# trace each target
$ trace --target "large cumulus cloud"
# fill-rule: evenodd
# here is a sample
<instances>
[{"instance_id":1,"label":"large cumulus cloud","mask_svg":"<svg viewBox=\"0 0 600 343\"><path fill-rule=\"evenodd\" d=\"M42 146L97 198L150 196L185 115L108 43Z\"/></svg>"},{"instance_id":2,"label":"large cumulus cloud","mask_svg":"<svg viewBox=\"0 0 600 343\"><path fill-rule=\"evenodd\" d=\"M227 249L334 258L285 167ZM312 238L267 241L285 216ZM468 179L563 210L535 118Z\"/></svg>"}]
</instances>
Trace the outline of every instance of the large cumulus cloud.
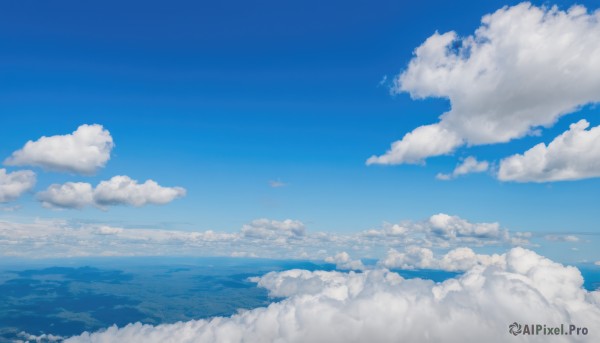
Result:
<instances>
[{"instance_id":1,"label":"large cumulus cloud","mask_svg":"<svg viewBox=\"0 0 600 343\"><path fill-rule=\"evenodd\" d=\"M81 125L72 134L49 136L44 136L35 141L29 141L20 149L14 152L3 163L7 165L21 166L25 165L41 167L48 170L90 175L104 167L110 158L110 153L114 146L113 140L110 132L101 125L94 124L92 125Z\"/></svg>"},{"instance_id":2,"label":"large cumulus cloud","mask_svg":"<svg viewBox=\"0 0 600 343\"><path fill-rule=\"evenodd\" d=\"M481 26L471 36L459 37L455 32L435 33L415 50L415 55L404 72L395 79L394 92L407 92L414 98L436 97L450 99L451 109L440 116L440 122L418 127L393 144L385 154L369 158L366 164L389 164L420 163L428 157L450 153L460 146L507 142L537 132L538 127L551 126L562 116L576 110L586 104L600 102L600 42L600 11L589 13L583 6L574 6L565 11L552 7L536 7L527 2L511 7L506 7L483 17Z\"/></svg>"},{"instance_id":3,"label":"large cumulus cloud","mask_svg":"<svg viewBox=\"0 0 600 343\"><path fill-rule=\"evenodd\" d=\"M413 269L431 269L449 271L466 271L478 265L486 266L491 265L504 265L506 262L505 255L491 254L493 255L477 254L471 249L467 247L462 247L451 250L445 254L440 258L435 257L434 253L431 249L415 246L409 246L402 252L395 249L390 249L384 258L379 261L378 264L387 268L402 269L412 270Z\"/></svg>"},{"instance_id":4,"label":"large cumulus cloud","mask_svg":"<svg viewBox=\"0 0 600 343\"><path fill-rule=\"evenodd\" d=\"M233 316L153 326L137 323L121 328L114 326L102 331L71 337L67 342L321 342L493 342L505 342L511 340L535 342L548 342L548 336L524 336L516 338L509 335L508 326L513 322L550 325L571 324L588 327L588 336L551 336L551 342L591 342L600 339L597 325L600 321L600 292L588 292L582 288L583 279L577 268L564 266L522 248L515 248L504 254L504 264L473 267L462 276L439 283L418 279L406 280L396 273L383 269L371 270L361 273L350 273L296 270L269 273L254 280L273 296L286 298L267 307L242 312Z\"/></svg>"},{"instance_id":5,"label":"large cumulus cloud","mask_svg":"<svg viewBox=\"0 0 600 343\"><path fill-rule=\"evenodd\" d=\"M542 142L521 154L516 154L501 160L498 172L498 178L503 181L528 182L542 182L575 180L600 176L600 125L587 130L590 123L583 119L575 123L571 124L569 129L557 137L547 145Z\"/></svg>"},{"instance_id":6,"label":"large cumulus cloud","mask_svg":"<svg viewBox=\"0 0 600 343\"><path fill-rule=\"evenodd\" d=\"M25 170L9 172L2 168L0 171L0 203L12 201L20 197L24 193L33 188L36 182L36 177L35 173L29 170Z\"/></svg>"},{"instance_id":7,"label":"large cumulus cloud","mask_svg":"<svg viewBox=\"0 0 600 343\"><path fill-rule=\"evenodd\" d=\"M167 187L161 186L153 180L147 180L141 184L127 176L117 175L108 180L100 182L95 188L90 183L80 182L69 182L62 184L52 184L44 191L38 193L37 198L44 207L53 208L82 208L88 206L95 206L101 208L113 205L129 205L137 207L143 206L147 204L155 204L160 205L168 203L176 199L186 195L186 190L181 187Z\"/></svg>"}]
</instances>

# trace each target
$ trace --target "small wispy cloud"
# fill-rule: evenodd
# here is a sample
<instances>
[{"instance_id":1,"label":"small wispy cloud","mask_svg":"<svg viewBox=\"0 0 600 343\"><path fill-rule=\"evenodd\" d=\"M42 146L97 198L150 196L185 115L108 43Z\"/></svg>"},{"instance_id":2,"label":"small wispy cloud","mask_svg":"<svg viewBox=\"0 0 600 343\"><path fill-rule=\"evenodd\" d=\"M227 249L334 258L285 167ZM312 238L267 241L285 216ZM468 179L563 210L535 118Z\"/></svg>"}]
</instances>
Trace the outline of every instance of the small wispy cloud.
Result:
<instances>
[{"instance_id":1,"label":"small wispy cloud","mask_svg":"<svg viewBox=\"0 0 600 343\"><path fill-rule=\"evenodd\" d=\"M549 241L571 242L577 242L580 240L577 236L571 235L547 235L543 237Z\"/></svg>"},{"instance_id":2,"label":"small wispy cloud","mask_svg":"<svg viewBox=\"0 0 600 343\"><path fill-rule=\"evenodd\" d=\"M0 206L0 211L5 212L14 212L20 209L22 207L19 205L16 205L12 206Z\"/></svg>"},{"instance_id":3,"label":"small wispy cloud","mask_svg":"<svg viewBox=\"0 0 600 343\"><path fill-rule=\"evenodd\" d=\"M436 179L445 181L453 179L458 177L464 175L472 173L479 173L487 171L489 168L489 163L486 161L478 161L474 156L469 156L463 160L460 164L456 166L452 173L446 174L440 173L436 175Z\"/></svg>"},{"instance_id":4,"label":"small wispy cloud","mask_svg":"<svg viewBox=\"0 0 600 343\"><path fill-rule=\"evenodd\" d=\"M275 180L270 180L269 182L269 186L273 188L279 188L288 186L289 184L284 182L279 179Z\"/></svg>"}]
</instances>

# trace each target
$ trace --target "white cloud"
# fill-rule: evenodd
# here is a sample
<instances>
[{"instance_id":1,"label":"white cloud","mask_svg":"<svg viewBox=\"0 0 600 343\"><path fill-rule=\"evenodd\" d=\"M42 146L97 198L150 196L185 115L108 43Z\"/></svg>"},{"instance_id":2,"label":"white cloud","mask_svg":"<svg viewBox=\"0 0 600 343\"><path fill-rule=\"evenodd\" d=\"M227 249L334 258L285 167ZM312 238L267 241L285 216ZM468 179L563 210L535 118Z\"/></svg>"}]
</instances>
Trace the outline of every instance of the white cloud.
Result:
<instances>
[{"instance_id":1,"label":"white cloud","mask_svg":"<svg viewBox=\"0 0 600 343\"><path fill-rule=\"evenodd\" d=\"M571 242L577 242L580 240L577 236L571 235L547 235L543 237L546 238L544 239L551 241Z\"/></svg>"},{"instance_id":2,"label":"white cloud","mask_svg":"<svg viewBox=\"0 0 600 343\"><path fill-rule=\"evenodd\" d=\"M588 336L553 336L552 342L599 341L600 335L596 328L600 318L600 292L589 292L582 288L583 279L577 268L563 266L525 249L515 248L504 254L505 265L476 266L461 276L439 283L430 280L404 279L398 274L380 269L357 273L293 270L269 273L254 280L272 296L286 298L267 307L245 311L232 316L152 326L136 323L120 328L113 326L104 330L70 338L66 342L167 342L347 342L505 342L516 338L509 333L508 326L515 321L524 324L544 324L549 326L574 325L588 328ZM548 336L518 336L518 341L545 342Z\"/></svg>"},{"instance_id":3,"label":"white cloud","mask_svg":"<svg viewBox=\"0 0 600 343\"><path fill-rule=\"evenodd\" d=\"M26 341L21 341L19 340L15 341L16 343L23 342L34 342L38 343L53 342L61 342L68 337L64 336L63 336L48 334L35 335L24 332L21 332L17 335L21 338L25 340Z\"/></svg>"},{"instance_id":4,"label":"white cloud","mask_svg":"<svg viewBox=\"0 0 600 343\"><path fill-rule=\"evenodd\" d=\"M279 221L262 218L255 220L248 224L244 224L241 230L242 235L249 238L270 239L286 240L288 238L300 237L305 235L305 226L301 221L288 219L283 221Z\"/></svg>"},{"instance_id":5,"label":"white cloud","mask_svg":"<svg viewBox=\"0 0 600 343\"><path fill-rule=\"evenodd\" d=\"M586 104L600 102L600 44L597 38L600 34L600 12L589 13L583 6L575 6L564 12L554 7L536 7L527 2L511 7L506 7L482 18L482 25L471 35L460 39L455 32L435 33L415 50L415 55L404 72L396 78L393 92L407 92L414 98L440 97L449 99L452 108L442 115L438 123L418 127L398 141L383 155L370 157L366 164L387 164L420 163L427 157L452 153L458 146L500 143L539 132L536 128L552 126L559 117L574 111Z\"/></svg>"},{"instance_id":6,"label":"white cloud","mask_svg":"<svg viewBox=\"0 0 600 343\"><path fill-rule=\"evenodd\" d=\"M394 249L390 249L384 259L378 262L379 264L388 268L413 269L417 268L420 269L434 269L434 255L432 250L416 246L410 246L405 249L405 252L399 252Z\"/></svg>"},{"instance_id":7,"label":"white cloud","mask_svg":"<svg viewBox=\"0 0 600 343\"><path fill-rule=\"evenodd\" d=\"M20 209L22 207L19 205L16 205L12 206L0 206L0 211L7 212L14 212Z\"/></svg>"},{"instance_id":8,"label":"white cloud","mask_svg":"<svg viewBox=\"0 0 600 343\"><path fill-rule=\"evenodd\" d=\"M141 184L127 176L114 176L110 180L100 182L94 189L90 183L75 182L68 182L64 184L54 184L48 187L48 189L37 194L38 200L42 202L43 206L53 208L81 208L92 205L101 208L111 205L129 205L139 207L148 204L165 204L171 202L177 198L185 196L186 190L180 187L165 187L158 185L154 180L148 180Z\"/></svg>"},{"instance_id":9,"label":"white cloud","mask_svg":"<svg viewBox=\"0 0 600 343\"><path fill-rule=\"evenodd\" d=\"M258 257L255 253L251 253L240 251L235 251L230 254L231 257L250 258L254 258Z\"/></svg>"},{"instance_id":10,"label":"white cloud","mask_svg":"<svg viewBox=\"0 0 600 343\"><path fill-rule=\"evenodd\" d=\"M52 184L44 191L38 193L37 198L42 204L44 207L51 208L82 208L94 204L93 193L93 189L91 184L82 182L68 182L62 185L58 184Z\"/></svg>"},{"instance_id":11,"label":"white cloud","mask_svg":"<svg viewBox=\"0 0 600 343\"><path fill-rule=\"evenodd\" d=\"M457 216L440 213L432 216L424 221L416 222L406 221L399 224L385 224L382 229L370 229L361 233L361 245L377 242L382 245L392 247L414 245L425 247L437 247L446 248L454 246L472 245L476 246L491 245L527 245L529 234L520 232L515 232L511 235L507 229L501 228L498 222L485 223L474 223Z\"/></svg>"},{"instance_id":12,"label":"white cloud","mask_svg":"<svg viewBox=\"0 0 600 343\"><path fill-rule=\"evenodd\" d=\"M33 188L36 182L36 176L34 172L28 170L16 171L9 173L7 173L6 169L0 169L0 203L12 201L20 197L24 193Z\"/></svg>"},{"instance_id":13,"label":"white cloud","mask_svg":"<svg viewBox=\"0 0 600 343\"><path fill-rule=\"evenodd\" d=\"M457 216L453 216L441 213L430 217L429 222L431 225L431 229L433 233L450 238L475 236L473 237L500 237L503 233L500 229L499 223L471 223Z\"/></svg>"},{"instance_id":14,"label":"white cloud","mask_svg":"<svg viewBox=\"0 0 600 343\"><path fill-rule=\"evenodd\" d=\"M511 243L516 246L524 246L529 244L529 240L530 240L532 236L532 232L513 232L510 238Z\"/></svg>"},{"instance_id":15,"label":"white cloud","mask_svg":"<svg viewBox=\"0 0 600 343\"><path fill-rule=\"evenodd\" d=\"M391 248L385 257L379 261L379 265L388 268L409 269L432 269L450 271L466 271L478 265L483 266L495 265L502 266L506 263L504 255L486 255L476 254L472 249L465 247L457 248L450 251L440 258L435 258L432 250L425 248L414 246L408 246L403 253Z\"/></svg>"},{"instance_id":16,"label":"white cloud","mask_svg":"<svg viewBox=\"0 0 600 343\"><path fill-rule=\"evenodd\" d=\"M454 147L461 145L463 141L456 133L439 125L438 124L421 126L408 133L399 141L394 142L391 147L384 155L378 156L371 156L366 162L367 165L378 164L400 164L404 163L419 164L423 163L424 159L430 156L442 155L452 151Z\"/></svg>"},{"instance_id":17,"label":"white cloud","mask_svg":"<svg viewBox=\"0 0 600 343\"><path fill-rule=\"evenodd\" d=\"M124 233L124 229L122 228L106 226L101 226L96 230L96 234L103 235L116 235Z\"/></svg>"},{"instance_id":18,"label":"white cloud","mask_svg":"<svg viewBox=\"0 0 600 343\"><path fill-rule=\"evenodd\" d=\"M71 134L42 137L35 141L28 141L23 148L14 152L5 160L3 164L14 166L21 166L25 165L41 167L48 170L84 174L94 174L98 169L103 168L110 157L111 150L114 146L110 132L97 124L91 125L81 125Z\"/></svg>"},{"instance_id":19,"label":"white cloud","mask_svg":"<svg viewBox=\"0 0 600 343\"><path fill-rule=\"evenodd\" d=\"M600 177L600 125L587 130L589 124L585 119L570 125L569 129L557 137L547 145L541 143L528 150L523 154L516 154L501 160L497 178L504 181L529 182L547 182L569 180L575 180L596 177Z\"/></svg>"},{"instance_id":20,"label":"white cloud","mask_svg":"<svg viewBox=\"0 0 600 343\"><path fill-rule=\"evenodd\" d=\"M229 256L242 254L264 258L286 258L321 260L328 258L341 267L360 269L360 258L377 258L384 255L386 251L414 245L435 249L448 249L463 246L482 247L500 247L516 245L528 245L530 235L518 232L510 233L495 223L472 223L458 217L440 214L423 221L406 221L400 224L386 224L383 228L343 234L307 231L305 224L297 220L282 220L258 219L244 225L236 232L196 231L116 227L112 225L55 221L38 221L31 223L7 222L0 221L0 256L13 256L29 258L118 255L123 256L135 255L156 256L168 255L213 256ZM64 205L74 206L77 202L66 196L60 198ZM344 254L331 257L340 252L351 252L354 260Z\"/></svg>"},{"instance_id":21,"label":"white cloud","mask_svg":"<svg viewBox=\"0 0 600 343\"><path fill-rule=\"evenodd\" d=\"M269 182L269 186L273 188L279 188L287 186L288 184L280 180L270 180Z\"/></svg>"},{"instance_id":22,"label":"white cloud","mask_svg":"<svg viewBox=\"0 0 600 343\"><path fill-rule=\"evenodd\" d=\"M384 75L380 81L379 80L378 86L383 86L387 84L388 80L388 76L386 75Z\"/></svg>"},{"instance_id":23,"label":"white cloud","mask_svg":"<svg viewBox=\"0 0 600 343\"><path fill-rule=\"evenodd\" d=\"M103 224L71 224L65 221L57 220L37 220L31 223L25 223L0 221L0 256L8 256L28 258L53 258L93 256L162 256L166 255L175 256L185 255L196 256L223 256L229 254L230 249L244 247L233 243L240 238L240 234L224 233L217 233L211 230L203 231L188 231L115 227Z\"/></svg>"},{"instance_id":24,"label":"white cloud","mask_svg":"<svg viewBox=\"0 0 600 343\"><path fill-rule=\"evenodd\" d=\"M361 260L353 260L347 252L341 252L335 255L325 258L326 263L327 262L336 264L336 268L340 270L364 270L365 268Z\"/></svg>"},{"instance_id":25,"label":"white cloud","mask_svg":"<svg viewBox=\"0 0 600 343\"><path fill-rule=\"evenodd\" d=\"M48 221L40 220L30 223L0 221L0 256L8 256L30 258L38 258L96 256L221 256L283 258L326 258L326 252L317 252L330 240L323 240L319 234L312 236L305 235L303 222L293 220L280 221L259 219L243 226L238 232L192 231L117 227L104 224L72 224L65 221L53 220Z\"/></svg>"},{"instance_id":26,"label":"white cloud","mask_svg":"<svg viewBox=\"0 0 600 343\"><path fill-rule=\"evenodd\" d=\"M474 156L469 156L462 161L462 163L457 166L451 174L444 174L440 173L436 175L436 178L440 180L450 180L460 176L465 175L471 173L479 173L487 171L489 167L489 163L486 161L478 161Z\"/></svg>"},{"instance_id":27,"label":"white cloud","mask_svg":"<svg viewBox=\"0 0 600 343\"><path fill-rule=\"evenodd\" d=\"M594 264L598 266L600 266L600 261L596 261Z\"/></svg>"},{"instance_id":28,"label":"white cloud","mask_svg":"<svg viewBox=\"0 0 600 343\"><path fill-rule=\"evenodd\" d=\"M110 180L100 182L96 187L94 191L94 199L96 203L101 206L110 205L130 205L138 207L148 204L165 204L170 202L177 198L185 196L186 190L181 187L162 187L152 180L148 180L141 184L127 176L113 176Z\"/></svg>"}]
</instances>

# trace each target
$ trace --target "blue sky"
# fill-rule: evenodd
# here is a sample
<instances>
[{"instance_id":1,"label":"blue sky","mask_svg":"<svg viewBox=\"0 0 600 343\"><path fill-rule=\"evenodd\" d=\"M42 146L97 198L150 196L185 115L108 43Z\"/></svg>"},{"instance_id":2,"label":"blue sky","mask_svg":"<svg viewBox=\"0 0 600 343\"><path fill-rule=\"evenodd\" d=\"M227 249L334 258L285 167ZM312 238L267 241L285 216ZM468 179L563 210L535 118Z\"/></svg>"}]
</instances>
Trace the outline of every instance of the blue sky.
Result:
<instances>
[{"instance_id":1,"label":"blue sky","mask_svg":"<svg viewBox=\"0 0 600 343\"><path fill-rule=\"evenodd\" d=\"M425 165L365 165L366 158L384 153L392 142L419 126L432 123L451 106L446 99L413 100L407 93L390 95L391 80L406 69L415 49L434 33L452 31L467 36L479 27L482 15L519 2L482 1L372 2L323 1L197 2L103 2L57 1L50 3L23 1L0 4L0 142L0 158L5 159L31 139L71 133L82 124L102 124L116 142L109 162L93 176L51 172L36 168L38 181L35 189L7 206L20 205L17 211L0 213L4 220L26 220L34 218L55 218L130 227L234 232L255 218L299 219L312 231L350 233L404 220L423 220L436 213L447 213L475 222L497 222L509 230L547 233L597 233L597 196L600 182L597 178L547 183L501 182L489 173L471 174L449 181L436 180L437 173L449 173L467 155L495 163L507 156L523 152L540 142L548 143L579 119L586 118L592 127L600 124L593 105L562 118L539 136L530 136L500 144L459 147L452 154L428 158ZM104 212L94 207L76 210L55 210L41 207L34 194L54 183L73 181L96 183L116 175L127 175L141 182L150 178L165 186L181 186L187 190L186 196L162 206L115 206ZM555 243L546 248L566 259L565 244ZM573 259L598 260L589 246ZM285 187L270 188L269 181L283 181ZM558 6L563 10L574 4L563 0ZM593 2L583 2L591 10L595 10ZM5 166L9 172L22 167Z\"/></svg>"}]
</instances>

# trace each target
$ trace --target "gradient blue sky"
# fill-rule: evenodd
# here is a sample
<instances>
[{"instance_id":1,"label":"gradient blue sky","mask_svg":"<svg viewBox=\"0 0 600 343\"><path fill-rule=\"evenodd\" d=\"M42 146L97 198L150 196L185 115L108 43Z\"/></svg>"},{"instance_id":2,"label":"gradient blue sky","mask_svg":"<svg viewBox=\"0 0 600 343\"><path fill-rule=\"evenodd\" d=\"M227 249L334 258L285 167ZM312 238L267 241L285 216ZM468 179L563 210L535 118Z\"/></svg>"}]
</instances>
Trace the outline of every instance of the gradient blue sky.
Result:
<instances>
[{"instance_id":1,"label":"gradient blue sky","mask_svg":"<svg viewBox=\"0 0 600 343\"><path fill-rule=\"evenodd\" d=\"M491 162L523 151L540 142L548 142L582 117L594 126L600 123L593 106L565 117L539 137L528 137L503 144L460 148L453 155L429 158L426 165L365 166L367 157L387 151L390 143L419 125L432 123L450 106L446 100L411 100L407 94L389 95L389 84L379 84L384 77L392 78L405 68L415 48L435 32L455 31L462 35L473 34L483 15L518 1L308 1L200 2L194 1L146 2L17 1L0 3L0 157L4 159L30 139L73 132L80 124L100 123L110 131L116 146L106 167L93 177L38 171L37 191L53 183L80 181L95 183L121 173L141 181L151 178L162 185L186 187L187 196L164 206L115 207L106 212L94 208L58 211L42 208L31 193L15 202L22 206L17 212L0 213L1 218L57 218L169 229L237 231L241 225L256 218L301 219L311 231L354 232L405 219L421 220L441 211L477 222L498 222L510 230L541 232L597 232L597 203L600 180L527 184L501 182L486 173L468 175L446 183L435 179L436 173L450 173L462 157L473 155ZM269 180L280 180L288 186L277 188L269 187ZM558 1L562 9L574 4L569 1ZM582 1L591 10L595 2Z\"/></svg>"}]
</instances>

